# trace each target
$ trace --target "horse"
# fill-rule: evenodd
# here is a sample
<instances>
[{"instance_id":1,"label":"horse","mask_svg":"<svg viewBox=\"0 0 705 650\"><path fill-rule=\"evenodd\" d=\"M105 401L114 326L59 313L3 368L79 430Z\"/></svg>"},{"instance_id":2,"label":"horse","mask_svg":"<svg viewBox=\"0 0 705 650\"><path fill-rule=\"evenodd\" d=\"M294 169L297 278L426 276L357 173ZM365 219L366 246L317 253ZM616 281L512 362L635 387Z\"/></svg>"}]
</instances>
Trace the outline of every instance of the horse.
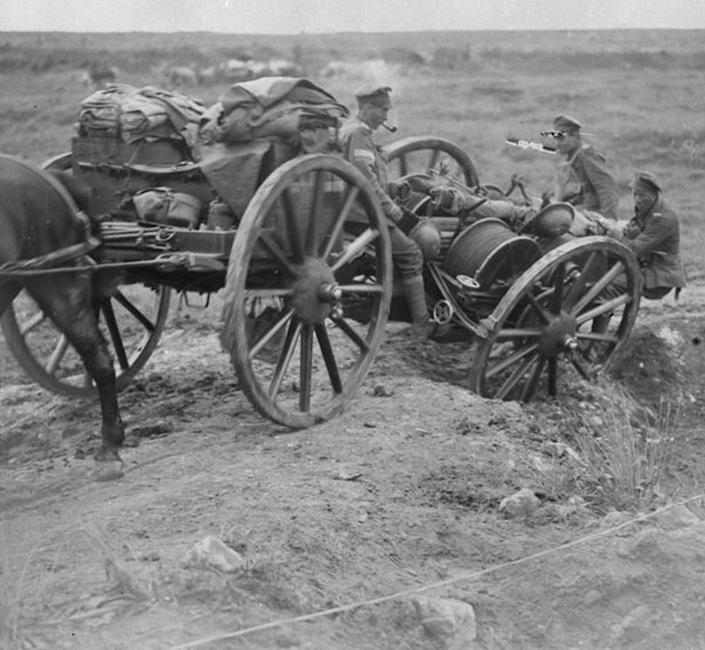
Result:
<instances>
[{"instance_id":1,"label":"horse","mask_svg":"<svg viewBox=\"0 0 705 650\"><path fill-rule=\"evenodd\" d=\"M80 185L79 181L66 172L51 174L15 157L0 154L0 284L0 317L23 287L27 291L78 352L98 391L102 418L101 445L95 456L97 461L120 461L119 450L125 438L125 429L118 409L116 379L112 358L98 326L96 305L101 293L94 275L84 270L51 274L13 274L13 264L50 255L59 256L64 252L77 252L61 262L61 268L85 266L84 256L99 226L81 210L90 199L90 190Z\"/></svg>"}]
</instances>

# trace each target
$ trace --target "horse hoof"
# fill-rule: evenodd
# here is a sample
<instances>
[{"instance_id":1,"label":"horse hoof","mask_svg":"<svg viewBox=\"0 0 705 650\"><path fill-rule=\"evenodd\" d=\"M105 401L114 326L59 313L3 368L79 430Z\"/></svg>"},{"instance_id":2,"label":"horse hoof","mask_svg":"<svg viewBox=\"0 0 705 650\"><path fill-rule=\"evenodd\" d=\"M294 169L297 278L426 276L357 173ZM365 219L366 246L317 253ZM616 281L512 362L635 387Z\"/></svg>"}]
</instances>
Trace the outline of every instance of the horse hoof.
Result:
<instances>
[{"instance_id":1,"label":"horse hoof","mask_svg":"<svg viewBox=\"0 0 705 650\"><path fill-rule=\"evenodd\" d=\"M115 461L123 463L118 453L117 448L111 447L101 446L101 448L96 452L95 456L95 460L99 462L111 462Z\"/></svg>"},{"instance_id":2,"label":"horse hoof","mask_svg":"<svg viewBox=\"0 0 705 650\"><path fill-rule=\"evenodd\" d=\"M103 461L96 464L92 474L93 480L99 482L113 481L124 477L124 463L121 461L115 461L109 462Z\"/></svg>"}]
</instances>

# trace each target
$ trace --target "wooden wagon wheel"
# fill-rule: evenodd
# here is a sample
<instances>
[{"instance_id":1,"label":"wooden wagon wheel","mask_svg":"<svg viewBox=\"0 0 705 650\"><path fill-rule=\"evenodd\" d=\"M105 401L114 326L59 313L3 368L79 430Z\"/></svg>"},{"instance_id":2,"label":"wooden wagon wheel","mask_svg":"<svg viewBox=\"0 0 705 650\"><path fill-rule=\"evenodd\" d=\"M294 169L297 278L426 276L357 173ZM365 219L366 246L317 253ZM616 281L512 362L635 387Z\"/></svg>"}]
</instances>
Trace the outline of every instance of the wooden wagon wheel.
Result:
<instances>
[{"instance_id":1,"label":"wooden wagon wheel","mask_svg":"<svg viewBox=\"0 0 705 650\"><path fill-rule=\"evenodd\" d=\"M77 352L68 342L65 336L41 310L28 293L23 290L7 308L0 321L0 325L11 353L29 376L43 387L55 393L71 397L86 398L97 395L93 381L86 372ZM171 290L165 286L147 287L141 284L121 284L116 287L115 293L96 304L101 331L105 334L109 349L115 363L117 389L124 389L145 364L156 347L168 315ZM55 157L44 163L43 168L64 170L70 168L72 161L70 152Z\"/></svg>"},{"instance_id":2,"label":"wooden wagon wheel","mask_svg":"<svg viewBox=\"0 0 705 650\"><path fill-rule=\"evenodd\" d=\"M615 240L603 237L586 237L563 244L538 260L517 279L497 305L491 316L479 323L486 333L478 344L471 377L473 389L487 398L527 400L541 393L553 396L557 393L559 380L566 380L574 373L584 378L591 378L606 367L616 351L628 337L635 320L640 300L641 276L637 261L630 250Z\"/></svg>"},{"instance_id":3,"label":"wooden wagon wheel","mask_svg":"<svg viewBox=\"0 0 705 650\"><path fill-rule=\"evenodd\" d=\"M358 389L381 344L389 310L392 282L391 248L385 220L372 186L354 166L336 156L316 154L291 160L275 170L256 192L243 216L231 252L225 287L223 345L230 353L243 390L260 413L274 421L292 427L305 427L329 418L340 412ZM346 314L346 305L351 300L365 305L364 313Z\"/></svg>"},{"instance_id":4,"label":"wooden wagon wheel","mask_svg":"<svg viewBox=\"0 0 705 650\"><path fill-rule=\"evenodd\" d=\"M429 136L412 136L393 143L384 148L388 161L390 180L395 180L412 173L426 173L430 170L444 172L447 177L456 181L467 187L476 187L479 183L478 176L474 165L468 154L459 146L448 140L441 138Z\"/></svg>"}]
</instances>

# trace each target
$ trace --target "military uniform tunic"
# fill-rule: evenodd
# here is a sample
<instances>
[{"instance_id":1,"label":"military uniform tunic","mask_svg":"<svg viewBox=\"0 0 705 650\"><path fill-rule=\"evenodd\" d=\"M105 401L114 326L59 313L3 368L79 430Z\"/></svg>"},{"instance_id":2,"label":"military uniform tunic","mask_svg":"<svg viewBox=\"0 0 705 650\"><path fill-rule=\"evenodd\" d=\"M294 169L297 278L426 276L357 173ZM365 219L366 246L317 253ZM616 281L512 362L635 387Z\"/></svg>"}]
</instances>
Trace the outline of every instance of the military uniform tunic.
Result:
<instances>
[{"instance_id":1,"label":"military uniform tunic","mask_svg":"<svg viewBox=\"0 0 705 650\"><path fill-rule=\"evenodd\" d=\"M607 170L605 164L605 159L589 145L581 145L567 161L559 164L557 170L557 196L558 200L571 203L584 209L597 212L610 219L616 220L619 194L615 180Z\"/></svg>"},{"instance_id":2,"label":"military uniform tunic","mask_svg":"<svg viewBox=\"0 0 705 650\"><path fill-rule=\"evenodd\" d=\"M340 128L340 142L345 157L357 167L366 176L380 201L384 213L387 219L392 247L392 257L396 272L402 279L421 275L423 266L423 256L417 243L398 228L395 223L403 216L402 208L395 203L390 195L390 185L388 179L387 161L380 147L375 144L371 127L356 116L351 118Z\"/></svg>"},{"instance_id":3,"label":"military uniform tunic","mask_svg":"<svg viewBox=\"0 0 705 650\"><path fill-rule=\"evenodd\" d=\"M664 203L661 196L644 216L635 216L624 229L623 241L635 254L641 265L645 290L677 287L682 288L686 283L685 272L679 249L679 224L677 214Z\"/></svg>"}]
</instances>

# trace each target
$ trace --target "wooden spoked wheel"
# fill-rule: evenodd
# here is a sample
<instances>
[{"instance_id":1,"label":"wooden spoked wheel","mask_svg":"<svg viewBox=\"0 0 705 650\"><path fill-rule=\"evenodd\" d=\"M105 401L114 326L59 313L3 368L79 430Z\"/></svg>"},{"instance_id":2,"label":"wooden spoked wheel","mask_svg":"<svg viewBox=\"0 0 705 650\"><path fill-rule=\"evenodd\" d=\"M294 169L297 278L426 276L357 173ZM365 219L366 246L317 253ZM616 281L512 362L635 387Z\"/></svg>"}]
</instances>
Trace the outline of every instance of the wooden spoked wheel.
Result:
<instances>
[{"instance_id":1,"label":"wooden spoked wheel","mask_svg":"<svg viewBox=\"0 0 705 650\"><path fill-rule=\"evenodd\" d=\"M388 316L392 287L391 251L388 230L380 205L369 182L355 167L337 156L316 154L291 160L275 170L258 189L243 216L231 251L225 289L223 344L230 353L243 390L260 413L275 422L297 428L324 421L340 412L358 389L381 344ZM346 305L356 303L355 313L346 313Z\"/></svg>"},{"instance_id":2,"label":"wooden spoked wheel","mask_svg":"<svg viewBox=\"0 0 705 650\"><path fill-rule=\"evenodd\" d=\"M428 173L432 171L432 177L437 178L442 177L459 183L467 187L474 187L479 184L478 177L475 167L467 153L457 145L446 139L429 136L413 136L395 142L384 148L388 161L389 179L393 181L413 173Z\"/></svg>"},{"instance_id":3,"label":"wooden spoked wheel","mask_svg":"<svg viewBox=\"0 0 705 650\"><path fill-rule=\"evenodd\" d=\"M630 250L615 240L604 237L586 237L560 245L537 261L515 281L497 305L491 316L480 322L484 335L478 344L472 372L473 389L485 397L526 401L542 394L556 396L559 382L567 383L574 377L590 379L607 366L614 354L628 337L635 321L640 299L641 277L637 261Z\"/></svg>"},{"instance_id":4,"label":"wooden spoked wheel","mask_svg":"<svg viewBox=\"0 0 705 650\"><path fill-rule=\"evenodd\" d=\"M88 398L97 395L93 380L87 373L79 356L66 337L42 311L26 291L22 291L4 313L0 324L11 353L29 376L43 387L57 394L79 398ZM111 296L100 301L96 306L100 328L105 337L115 365L117 390L124 389L145 364L156 347L168 314L171 290L162 286L152 290L140 284L121 284Z\"/></svg>"},{"instance_id":5,"label":"wooden spoked wheel","mask_svg":"<svg viewBox=\"0 0 705 650\"><path fill-rule=\"evenodd\" d=\"M22 291L6 309L0 321L0 325L11 353L29 376L46 389L64 396L86 398L97 395L94 383L86 371L78 354L65 336L43 312L26 291ZM122 279L111 295L98 301L95 306L100 328L103 333L114 361L118 391L124 389L145 364L156 347L168 315L171 293L169 288L161 286L153 288L137 283L126 283L126 278L116 275ZM45 162L42 168L65 170L71 167L71 153L64 153Z\"/></svg>"}]
</instances>

